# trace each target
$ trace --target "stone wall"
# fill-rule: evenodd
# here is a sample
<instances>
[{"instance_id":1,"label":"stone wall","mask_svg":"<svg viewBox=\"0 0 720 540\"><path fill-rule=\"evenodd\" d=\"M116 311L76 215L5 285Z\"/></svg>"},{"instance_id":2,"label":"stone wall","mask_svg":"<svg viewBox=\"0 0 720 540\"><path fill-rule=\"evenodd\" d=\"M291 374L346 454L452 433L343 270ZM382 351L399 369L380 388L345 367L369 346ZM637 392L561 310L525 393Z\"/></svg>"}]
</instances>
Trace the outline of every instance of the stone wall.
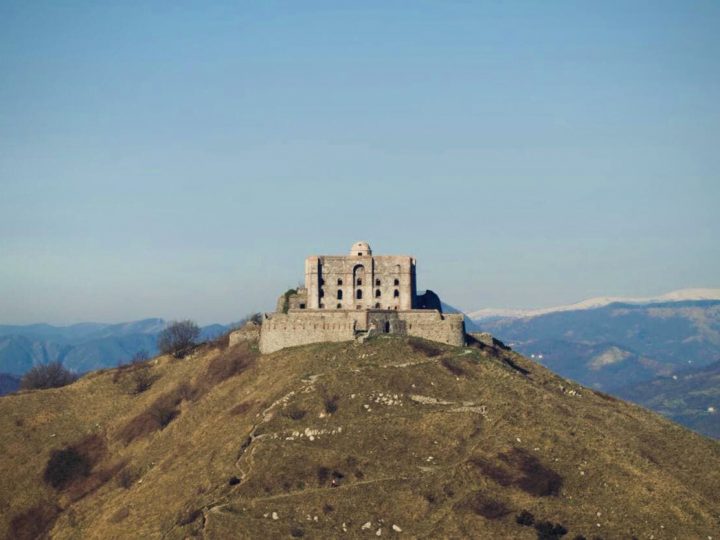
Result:
<instances>
[{"instance_id":1,"label":"stone wall","mask_svg":"<svg viewBox=\"0 0 720 540\"><path fill-rule=\"evenodd\" d=\"M361 333L368 331L373 334L385 333L414 336L459 347L465 344L465 332L462 314L443 314L434 310L408 310L404 311L376 310L341 310L337 311L311 310L295 310L286 314L278 313L266 315L261 328L260 351L266 354L288 347L320 342L336 342L353 340Z\"/></svg>"},{"instance_id":2,"label":"stone wall","mask_svg":"<svg viewBox=\"0 0 720 540\"><path fill-rule=\"evenodd\" d=\"M330 342L349 341L354 339L358 320L363 317L364 312L339 311L335 312L309 311L303 310L301 311L291 311L286 314L276 313L266 316L262 323L260 339L260 349L262 353L267 354L284 348L318 342Z\"/></svg>"}]
</instances>

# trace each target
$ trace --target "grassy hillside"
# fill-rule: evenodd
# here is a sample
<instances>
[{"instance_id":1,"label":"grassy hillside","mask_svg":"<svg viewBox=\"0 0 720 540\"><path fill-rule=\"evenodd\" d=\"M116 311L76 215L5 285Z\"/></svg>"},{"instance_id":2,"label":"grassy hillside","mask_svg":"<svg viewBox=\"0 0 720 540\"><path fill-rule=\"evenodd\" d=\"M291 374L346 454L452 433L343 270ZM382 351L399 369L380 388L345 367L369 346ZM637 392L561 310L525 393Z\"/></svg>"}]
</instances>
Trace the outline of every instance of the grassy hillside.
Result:
<instances>
[{"instance_id":1,"label":"grassy hillside","mask_svg":"<svg viewBox=\"0 0 720 540\"><path fill-rule=\"evenodd\" d=\"M162 356L145 365L94 373L65 388L0 397L0 537L31 538L45 534L58 538L259 538L412 537L559 538L567 530L566 538L706 538L720 529L720 445L645 410L570 383L517 354L492 348L454 348L396 337L381 337L364 343L317 344L260 356L252 346L204 348L182 361Z\"/></svg>"}]
</instances>

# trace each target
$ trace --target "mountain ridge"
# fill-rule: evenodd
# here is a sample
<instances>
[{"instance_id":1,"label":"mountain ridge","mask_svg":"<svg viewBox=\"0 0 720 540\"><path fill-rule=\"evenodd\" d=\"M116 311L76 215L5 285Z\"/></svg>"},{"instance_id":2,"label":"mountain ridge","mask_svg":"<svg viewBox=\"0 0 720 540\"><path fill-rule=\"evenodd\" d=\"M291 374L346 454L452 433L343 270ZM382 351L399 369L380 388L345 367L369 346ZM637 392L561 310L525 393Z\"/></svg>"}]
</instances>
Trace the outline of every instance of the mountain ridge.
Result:
<instances>
[{"instance_id":1,"label":"mountain ridge","mask_svg":"<svg viewBox=\"0 0 720 540\"><path fill-rule=\"evenodd\" d=\"M691 288L674 291L657 296L645 297L596 297L584 300L576 303L545 308L533 308L529 309L515 308L485 308L466 313L474 322L492 318L530 318L558 312L577 311L600 308L613 304L660 304L668 302L676 302L710 300L720 300L720 288Z\"/></svg>"}]
</instances>

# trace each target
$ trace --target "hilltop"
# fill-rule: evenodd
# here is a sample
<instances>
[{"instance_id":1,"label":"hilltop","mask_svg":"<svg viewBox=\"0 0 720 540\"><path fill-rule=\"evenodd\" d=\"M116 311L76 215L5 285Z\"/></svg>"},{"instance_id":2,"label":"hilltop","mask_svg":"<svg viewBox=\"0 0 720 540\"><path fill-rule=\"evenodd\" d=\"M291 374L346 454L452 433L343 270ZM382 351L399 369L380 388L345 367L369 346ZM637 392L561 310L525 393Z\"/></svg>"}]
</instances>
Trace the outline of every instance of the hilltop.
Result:
<instances>
[{"instance_id":1,"label":"hilltop","mask_svg":"<svg viewBox=\"0 0 720 540\"><path fill-rule=\"evenodd\" d=\"M92 373L65 388L21 393L0 398L0 475L0 534L10 538L32 538L46 533L54 538L101 538L416 537L559 538L567 530L566 538L709 538L720 528L720 445L636 406L570 382L502 346L451 347L410 338L382 336L363 343L324 343L292 348L261 356L252 342L229 347L222 341L203 346L183 360L162 356L144 364ZM138 379L152 382L148 390L138 393Z\"/></svg>"}]
</instances>

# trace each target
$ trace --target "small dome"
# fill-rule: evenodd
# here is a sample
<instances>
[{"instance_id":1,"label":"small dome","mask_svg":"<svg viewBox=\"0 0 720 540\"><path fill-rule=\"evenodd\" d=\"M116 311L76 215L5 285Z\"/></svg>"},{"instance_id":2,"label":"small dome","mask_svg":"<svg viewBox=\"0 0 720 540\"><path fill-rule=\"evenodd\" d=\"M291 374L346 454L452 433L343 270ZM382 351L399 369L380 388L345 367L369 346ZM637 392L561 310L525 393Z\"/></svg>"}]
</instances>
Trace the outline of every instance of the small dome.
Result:
<instances>
[{"instance_id":1,"label":"small dome","mask_svg":"<svg viewBox=\"0 0 720 540\"><path fill-rule=\"evenodd\" d=\"M354 243L351 249L350 254L352 256L367 256L372 255L372 251L368 243L364 241L361 241Z\"/></svg>"}]
</instances>

